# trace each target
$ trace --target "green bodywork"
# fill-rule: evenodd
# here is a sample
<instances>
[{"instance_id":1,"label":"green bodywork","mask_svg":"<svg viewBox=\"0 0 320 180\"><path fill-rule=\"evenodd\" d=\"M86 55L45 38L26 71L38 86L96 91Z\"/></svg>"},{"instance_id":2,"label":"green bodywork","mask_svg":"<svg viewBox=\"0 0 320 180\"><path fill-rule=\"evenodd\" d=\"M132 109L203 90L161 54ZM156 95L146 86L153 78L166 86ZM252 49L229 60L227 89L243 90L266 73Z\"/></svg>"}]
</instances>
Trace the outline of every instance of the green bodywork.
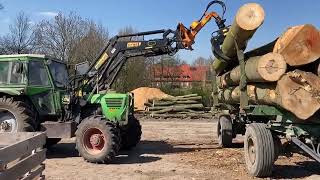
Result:
<instances>
[{"instance_id":1,"label":"green bodywork","mask_svg":"<svg viewBox=\"0 0 320 180\"><path fill-rule=\"evenodd\" d=\"M125 121L126 123L130 112L130 108L132 105L132 96L129 94L122 94L116 93L110 92L112 93L101 94L97 94L93 95L89 102L92 104L100 104L101 106L103 115L109 120L114 122L118 122Z\"/></svg>"},{"instance_id":2,"label":"green bodywork","mask_svg":"<svg viewBox=\"0 0 320 180\"><path fill-rule=\"evenodd\" d=\"M29 54L27 55L0 55L0 92L2 95L19 96L23 96L31 101L38 113L40 117L46 117L50 116L61 117L62 115L64 106L71 102L64 97L69 97L72 92L68 92L67 88L68 86L69 77L67 67L64 63L49 56ZM107 93L103 94L93 94L90 99L85 100L90 104L101 106L102 112L105 118L114 122L121 122L122 124L126 122L133 106L132 101L133 97L129 94ZM59 78L64 80L62 82L58 82ZM62 77L64 74L66 78Z\"/></svg>"}]
</instances>

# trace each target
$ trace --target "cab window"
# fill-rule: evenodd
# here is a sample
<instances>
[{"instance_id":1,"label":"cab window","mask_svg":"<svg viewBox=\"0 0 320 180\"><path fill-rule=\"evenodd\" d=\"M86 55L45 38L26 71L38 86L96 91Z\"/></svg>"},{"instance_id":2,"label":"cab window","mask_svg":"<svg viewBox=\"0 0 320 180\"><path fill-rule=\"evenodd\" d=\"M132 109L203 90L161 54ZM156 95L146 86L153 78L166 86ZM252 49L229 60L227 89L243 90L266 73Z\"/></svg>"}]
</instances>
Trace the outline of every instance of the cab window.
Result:
<instances>
[{"instance_id":1,"label":"cab window","mask_svg":"<svg viewBox=\"0 0 320 180\"><path fill-rule=\"evenodd\" d=\"M56 87L66 87L68 84L68 72L65 64L54 61L50 61L48 67L49 65L50 72L52 76L54 83Z\"/></svg>"},{"instance_id":2,"label":"cab window","mask_svg":"<svg viewBox=\"0 0 320 180\"><path fill-rule=\"evenodd\" d=\"M29 85L42 86L49 86L49 78L45 67L42 61L30 61L29 64L29 71L28 73Z\"/></svg>"},{"instance_id":3,"label":"cab window","mask_svg":"<svg viewBox=\"0 0 320 180\"><path fill-rule=\"evenodd\" d=\"M25 74L24 69L25 71L25 63L20 61L4 61L0 62L0 85L3 84L7 84L5 85L11 84L15 85L20 84L24 84L26 81Z\"/></svg>"}]
</instances>

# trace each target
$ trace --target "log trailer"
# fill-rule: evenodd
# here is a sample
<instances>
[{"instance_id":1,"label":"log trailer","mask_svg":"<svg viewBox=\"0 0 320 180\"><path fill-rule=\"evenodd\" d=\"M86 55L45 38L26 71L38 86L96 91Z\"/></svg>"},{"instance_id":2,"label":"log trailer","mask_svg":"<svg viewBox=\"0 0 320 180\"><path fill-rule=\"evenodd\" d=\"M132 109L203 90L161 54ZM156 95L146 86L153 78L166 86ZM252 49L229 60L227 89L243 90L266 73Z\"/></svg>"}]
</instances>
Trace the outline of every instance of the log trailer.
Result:
<instances>
[{"instance_id":1,"label":"log trailer","mask_svg":"<svg viewBox=\"0 0 320 180\"><path fill-rule=\"evenodd\" d=\"M217 134L220 147L232 147L232 140L238 135L244 135L244 156L248 172L253 176L260 177L266 177L271 175L274 164L279 155L292 155L292 152L297 152L312 158L320 163L320 116L319 111L310 118L306 120L299 119L292 113L278 106L263 104L258 101L270 96L268 94L257 89L250 89L250 83L246 65L248 60L252 55L259 56L269 53L273 48L275 41L261 48L245 53L244 50L247 42L252 36L257 27L261 25L263 21L246 21L246 23L256 23L255 29L248 29L244 28L244 21L236 19L232 26L223 29L224 35L213 36L211 41L213 50L216 60L213 65L216 74L213 80L213 98L214 102L213 111L218 112L219 118L217 129ZM234 66L229 66L236 63L240 69L238 75L239 78L238 91L224 91L219 86L219 79L222 74L230 71ZM241 16L241 12L244 12L246 7L249 10L256 9L261 15L264 11L256 4L250 4L239 10L237 16ZM252 24L247 27L253 27ZM251 16L247 18L255 18Z\"/></svg>"},{"instance_id":2,"label":"log trailer","mask_svg":"<svg viewBox=\"0 0 320 180\"><path fill-rule=\"evenodd\" d=\"M180 22L176 30L160 30L117 36L110 39L105 47L92 64L84 63L75 65L75 76L70 79L66 64L59 60L45 55L0 55L0 132L37 131L45 131L48 137L47 146L57 143L63 138L68 138L76 136L76 147L81 155L86 161L94 163L109 163L117 154L121 147L127 149L133 147L141 140L141 125L134 115L134 95L129 93L121 94L111 91L110 89L117 76L128 59L139 56L149 57L169 54L173 55L182 49L192 50L192 45L198 32L213 18L219 27L224 27L224 20L215 12L207 13L208 9L215 4L219 4L225 9L224 4L220 1L211 1L200 20L193 22L190 28L187 28ZM149 39L157 35L161 37L155 39Z\"/></svg>"}]
</instances>

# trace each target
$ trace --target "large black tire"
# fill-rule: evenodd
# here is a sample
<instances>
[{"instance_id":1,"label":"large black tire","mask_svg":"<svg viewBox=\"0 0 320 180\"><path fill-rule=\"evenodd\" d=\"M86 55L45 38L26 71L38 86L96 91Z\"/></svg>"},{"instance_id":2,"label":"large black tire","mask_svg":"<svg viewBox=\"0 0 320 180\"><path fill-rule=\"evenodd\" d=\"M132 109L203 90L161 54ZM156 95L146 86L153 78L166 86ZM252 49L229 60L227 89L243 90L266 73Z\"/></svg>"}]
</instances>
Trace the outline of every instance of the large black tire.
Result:
<instances>
[{"instance_id":1,"label":"large black tire","mask_svg":"<svg viewBox=\"0 0 320 180\"><path fill-rule=\"evenodd\" d=\"M257 177L266 177L271 175L272 173L275 157L275 151L273 137L271 131L267 128L265 124L257 123L253 123L248 126L246 130L245 137L244 145L245 159L247 168L250 175Z\"/></svg>"},{"instance_id":2,"label":"large black tire","mask_svg":"<svg viewBox=\"0 0 320 180\"><path fill-rule=\"evenodd\" d=\"M115 157L118 153L120 148L121 139L120 132L119 128L114 124L101 116L91 116L86 118L80 123L76 132L76 146L80 154L86 161L94 163L110 163Z\"/></svg>"},{"instance_id":3,"label":"large black tire","mask_svg":"<svg viewBox=\"0 0 320 180\"><path fill-rule=\"evenodd\" d=\"M4 96L0 98L0 132L31 132L35 131L35 127L36 125L35 121L36 117L35 113L33 112L28 104L22 101L16 100L13 99L15 98L8 98Z\"/></svg>"},{"instance_id":4,"label":"large black tire","mask_svg":"<svg viewBox=\"0 0 320 180\"><path fill-rule=\"evenodd\" d=\"M134 147L140 142L142 133L141 126L140 122L133 116L129 116L128 121L128 125L122 128L121 131L121 149L126 149L126 150L130 149Z\"/></svg>"},{"instance_id":5,"label":"large black tire","mask_svg":"<svg viewBox=\"0 0 320 180\"><path fill-rule=\"evenodd\" d=\"M231 118L228 116L220 116L217 127L217 129L218 143L220 147L224 147L227 148L232 147L232 143L233 135L232 125Z\"/></svg>"}]
</instances>

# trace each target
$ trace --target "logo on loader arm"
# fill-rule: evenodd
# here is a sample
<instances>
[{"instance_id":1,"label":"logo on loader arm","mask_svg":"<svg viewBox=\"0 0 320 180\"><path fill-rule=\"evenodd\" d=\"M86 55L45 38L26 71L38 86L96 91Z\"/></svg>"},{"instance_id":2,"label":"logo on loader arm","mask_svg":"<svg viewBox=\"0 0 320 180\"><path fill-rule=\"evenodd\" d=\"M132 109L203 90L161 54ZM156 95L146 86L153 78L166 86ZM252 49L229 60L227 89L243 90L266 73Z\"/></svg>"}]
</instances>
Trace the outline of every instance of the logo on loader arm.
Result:
<instances>
[{"instance_id":1,"label":"logo on loader arm","mask_svg":"<svg viewBox=\"0 0 320 180\"><path fill-rule=\"evenodd\" d=\"M127 44L127 48L133 48L141 46L141 42L128 42Z\"/></svg>"}]
</instances>

